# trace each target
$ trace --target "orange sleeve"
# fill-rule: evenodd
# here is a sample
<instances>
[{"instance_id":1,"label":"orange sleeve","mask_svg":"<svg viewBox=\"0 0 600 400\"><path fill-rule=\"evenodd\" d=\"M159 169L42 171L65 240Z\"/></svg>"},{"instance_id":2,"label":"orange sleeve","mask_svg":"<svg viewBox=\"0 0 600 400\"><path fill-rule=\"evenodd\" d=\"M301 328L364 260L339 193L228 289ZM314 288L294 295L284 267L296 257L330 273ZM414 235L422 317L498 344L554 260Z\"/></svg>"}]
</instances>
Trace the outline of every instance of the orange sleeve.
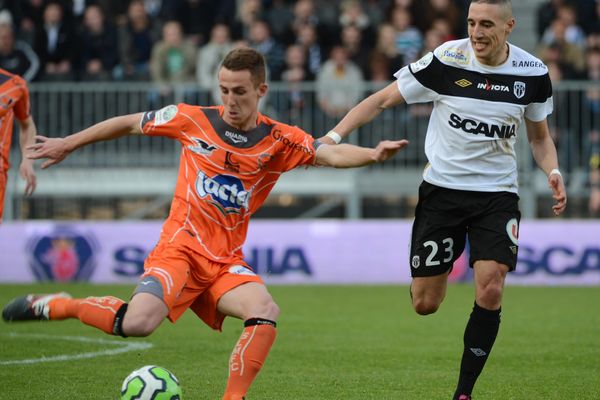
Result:
<instances>
[{"instance_id":1,"label":"orange sleeve","mask_svg":"<svg viewBox=\"0 0 600 400\"><path fill-rule=\"evenodd\" d=\"M179 140L188 120L184 113L182 112L186 105L181 103L177 105L169 105L158 110L145 112L142 117L140 123L143 134L151 136L164 136Z\"/></svg>"},{"instance_id":2,"label":"orange sleeve","mask_svg":"<svg viewBox=\"0 0 600 400\"><path fill-rule=\"evenodd\" d=\"M310 135L298 127L281 124L274 127L272 135L280 144L282 158L281 159L281 171L289 171L301 165L314 165L316 158L316 147L315 139Z\"/></svg>"},{"instance_id":3,"label":"orange sleeve","mask_svg":"<svg viewBox=\"0 0 600 400\"><path fill-rule=\"evenodd\" d=\"M15 117L19 120L23 120L27 119L30 115L30 97L28 88L26 82L21 78L17 76L13 77L16 86L21 88L21 95L19 99L14 106Z\"/></svg>"}]
</instances>

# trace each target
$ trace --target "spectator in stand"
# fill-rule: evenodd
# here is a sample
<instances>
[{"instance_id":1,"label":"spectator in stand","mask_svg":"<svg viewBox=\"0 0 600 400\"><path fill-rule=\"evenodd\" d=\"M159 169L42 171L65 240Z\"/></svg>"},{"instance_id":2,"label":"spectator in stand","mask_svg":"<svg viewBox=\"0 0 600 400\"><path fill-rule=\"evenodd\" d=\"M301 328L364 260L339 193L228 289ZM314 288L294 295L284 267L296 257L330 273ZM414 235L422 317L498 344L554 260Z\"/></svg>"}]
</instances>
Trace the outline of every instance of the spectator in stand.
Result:
<instances>
[{"instance_id":1,"label":"spectator in stand","mask_svg":"<svg viewBox=\"0 0 600 400\"><path fill-rule=\"evenodd\" d=\"M341 37L341 44L346 50L349 60L358 66L365 77L370 75L369 68L369 46L363 42L363 32L356 25L347 25L342 28Z\"/></svg>"},{"instance_id":2,"label":"spectator in stand","mask_svg":"<svg viewBox=\"0 0 600 400\"><path fill-rule=\"evenodd\" d=\"M43 23L36 31L34 48L40 59L41 65L41 69L40 80L51 81L75 80L74 61L78 47L76 34L71 25L65 20L63 7L61 3L57 2L49 2L44 10Z\"/></svg>"},{"instance_id":3,"label":"spectator in stand","mask_svg":"<svg viewBox=\"0 0 600 400\"><path fill-rule=\"evenodd\" d=\"M13 5L12 13L13 17L17 17L14 26L19 34L19 38L29 44L33 44L35 39L36 29L43 25L43 19L44 9L46 1L44 0L18 0L16 4Z\"/></svg>"},{"instance_id":4,"label":"spectator in stand","mask_svg":"<svg viewBox=\"0 0 600 400\"><path fill-rule=\"evenodd\" d=\"M166 95L171 93L171 84L191 82L195 81L195 67L197 59L196 48L192 43L185 40L181 24L177 21L167 21L162 29L162 40L156 43L152 50L150 69L151 71L152 81L159 85L159 89L162 95Z\"/></svg>"},{"instance_id":5,"label":"spectator in stand","mask_svg":"<svg viewBox=\"0 0 600 400\"><path fill-rule=\"evenodd\" d=\"M196 65L196 73L197 81L201 89L205 90L210 92L213 100L216 104L220 104L220 97L221 95L218 80L218 70L222 61L227 53L232 50L234 46L231 39L229 26L224 24L217 24L212 28L209 42L199 50Z\"/></svg>"},{"instance_id":6,"label":"spectator in stand","mask_svg":"<svg viewBox=\"0 0 600 400\"><path fill-rule=\"evenodd\" d=\"M330 58L325 62L317 75L317 98L320 109L326 114L326 126L331 126L333 121L344 115L355 105L360 101L363 94L364 79L359 67L349 60L346 50L341 46L334 46L331 52ZM317 128L317 131L324 130L324 126Z\"/></svg>"},{"instance_id":7,"label":"spectator in stand","mask_svg":"<svg viewBox=\"0 0 600 400\"><path fill-rule=\"evenodd\" d=\"M575 6L568 4L563 4L557 10L557 17L553 20L551 24L545 31L542 37L541 42L548 45L557 39L553 28L555 21L559 21L564 25L565 29L563 35L566 42L573 44L579 47L583 50L586 44L585 34L582 28L577 25L577 14Z\"/></svg>"},{"instance_id":8,"label":"spectator in stand","mask_svg":"<svg viewBox=\"0 0 600 400\"><path fill-rule=\"evenodd\" d=\"M328 43L331 39L329 37L330 33L325 25L321 21L320 17L317 15L315 5L313 0L298 0L293 7L293 18L288 27L285 37L284 43L294 43L303 33L306 26L310 26L315 31L314 38L318 38L319 45L327 47Z\"/></svg>"},{"instance_id":9,"label":"spectator in stand","mask_svg":"<svg viewBox=\"0 0 600 400\"><path fill-rule=\"evenodd\" d=\"M216 2L213 0L181 0L176 12L176 19L181 22L185 37L196 46L203 45L208 41L212 26L214 25L214 19L216 11Z\"/></svg>"},{"instance_id":10,"label":"spectator in stand","mask_svg":"<svg viewBox=\"0 0 600 400\"><path fill-rule=\"evenodd\" d=\"M540 4L537 10L537 30L538 38L541 40L546 30L551 26L552 22L556 19L557 15L557 11L559 7L567 2L564 0L550 0Z\"/></svg>"},{"instance_id":11,"label":"spectator in stand","mask_svg":"<svg viewBox=\"0 0 600 400\"><path fill-rule=\"evenodd\" d=\"M459 38L465 36L456 36L453 32L451 27L447 20L443 18L438 18L433 20L430 28L426 31L430 30L434 30L440 33L443 38L444 42L451 40L455 40Z\"/></svg>"},{"instance_id":12,"label":"spectator in stand","mask_svg":"<svg viewBox=\"0 0 600 400\"><path fill-rule=\"evenodd\" d=\"M159 36L157 27L150 18L145 8L142 0L133 0L129 5L127 13L127 21L119 30L119 42L120 48L121 62L118 75L120 79L127 80L150 80L150 60L153 47Z\"/></svg>"},{"instance_id":13,"label":"spectator in stand","mask_svg":"<svg viewBox=\"0 0 600 400\"><path fill-rule=\"evenodd\" d=\"M378 36L376 45L370 56L372 62L375 60L378 75L385 73L387 81L397 71L405 65L403 57L399 52L396 43L396 31L392 25L386 23L379 26ZM387 71L381 71L385 64L387 64ZM385 58L385 63L382 62Z\"/></svg>"},{"instance_id":14,"label":"spectator in stand","mask_svg":"<svg viewBox=\"0 0 600 400\"><path fill-rule=\"evenodd\" d=\"M251 27L254 22L263 19L263 13L262 2L259 0L240 0L235 24L232 28L232 37L237 40L240 39L249 40Z\"/></svg>"},{"instance_id":15,"label":"spectator in stand","mask_svg":"<svg viewBox=\"0 0 600 400\"><path fill-rule=\"evenodd\" d=\"M287 37L287 30L293 20L294 16L291 6L284 0L273 0L271 6L266 13L266 18L270 26L273 37L279 42L287 46L294 42L287 42L287 40L292 40L292 38Z\"/></svg>"},{"instance_id":16,"label":"spectator in stand","mask_svg":"<svg viewBox=\"0 0 600 400\"><path fill-rule=\"evenodd\" d=\"M317 30L315 26L311 24L306 24L297 28L298 32L296 43L304 47L307 54L307 61L308 69L311 74L316 75L321 68L324 58L324 51L319 40Z\"/></svg>"},{"instance_id":17,"label":"spectator in stand","mask_svg":"<svg viewBox=\"0 0 600 400\"><path fill-rule=\"evenodd\" d=\"M356 0L344 0L340 5L339 25L342 29L342 36L345 28L351 26L359 31L362 45L370 47L374 44L373 32L369 16L365 11L360 1Z\"/></svg>"},{"instance_id":18,"label":"spectator in stand","mask_svg":"<svg viewBox=\"0 0 600 400\"><path fill-rule=\"evenodd\" d=\"M276 81L280 80L282 71L284 66L285 51L282 45L275 40L271 35L269 26L266 21L261 20L257 20L251 23L248 43L249 47L253 48L263 55L266 59L268 70L269 80Z\"/></svg>"},{"instance_id":19,"label":"spectator in stand","mask_svg":"<svg viewBox=\"0 0 600 400\"><path fill-rule=\"evenodd\" d=\"M39 61L38 57L28 44L22 41L16 41L12 25L12 20L9 11L5 10L0 13L0 68L12 73L20 76L28 82L34 79L39 69Z\"/></svg>"},{"instance_id":20,"label":"spectator in stand","mask_svg":"<svg viewBox=\"0 0 600 400\"><path fill-rule=\"evenodd\" d=\"M589 211L591 216L600 216L600 115L600 90L595 87L591 87L585 92L584 105L590 116L583 120L591 125L583 127L588 131L587 143L584 143L582 147L586 147L590 149L589 169L590 196L589 205ZM586 62L587 80L596 82L600 81L600 48L590 48L586 56Z\"/></svg>"},{"instance_id":21,"label":"spectator in stand","mask_svg":"<svg viewBox=\"0 0 600 400\"><path fill-rule=\"evenodd\" d=\"M309 123L300 119L305 116L309 113L302 112L313 103L305 101L310 94L302 90L301 83L314 81L315 76L308 70L306 52L302 46L297 44L286 47L285 68L281 75L281 80L288 85L284 94L285 98L281 99L276 103L279 108L278 110L282 118L286 120L293 125L303 126Z\"/></svg>"},{"instance_id":22,"label":"spectator in stand","mask_svg":"<svg viewBox=\"0 0 600 400\"><path fill-rule=\"evenodd\" d=\"M411 63L416 61L423 42L423 38L421 33L417 28L412 25L412 18L410 13L406 8L400 7L395 7L392 12L391 19L391 23L396 31L396 45L399 52L403 57L405 63Z\"/></svg>"},{"instance_id":23,"label":"spectator in stand","mask_svg":"<svg viewBox=\"0 0 600 400\"><path fill-rule=\"evenodd\" d=\"M422 28L422 32L429 30L432 26L433 22L438 19L442 19L446 21L450 28L450 33L455 37L464 30L464 20L461 15L460 10L456 4L451 0L429 0L423 2L425 9L424 13L426 25Z\"/></svg>"},{"instance_id":24,"label":"spectator in stand","mask_svg":"<svg viewBox=\"0 0 600 400\"><path fill-rule=\"evenodd\" d=\"M568 42L565 37L566 27L564 21L557 19L552 22L550 29L552 30L552 37L554 37L554 41L548 43L542 42L538 47L537 53L540 59L545 63L556 62L561 66L562 74L565 79L573 79L579 77L583 72L585 68L585 55L582 49L578 46Z\"/></svg>"},{"instance_id":25,"label":"spectator in stand","mask_svg":"<svg viewBox=\"0 0 600 400\"><path fill-rule=\"evenodd\" d=\"M431 28L425 32L424 36L424 40L423 47L420 52L419 57L420 58L430 52L432 52L441 45L447 41L445 37L445 33L435 28Z\"/></svg>"},{"instance_id":26,"label":"spectator in stand","mask_svg":"<svg viewBox=\"0 0 600 400\"><path fill-rule=\"evenodd\" d=\"M586 32L588 33L588 37L593 34L600 34L600 1L595 0L593 6L589 11L589 15L586 28Z\"/></svg>"},{"instance_id":27,"label":"spectator in stand","mask_svg":"<svg viewBox=\"0 0 600 400\"><path fill-rule=\"evenodd\" d=\"M98 80L102 81L112 79L113 69L119 64L119 51L118 36L116 28L111 22L106 20L103 10L97 5L92 4L87 7L84 14L83 29L81 36L81 44L82 48L81 57L82 80Z\"/></svg>"}]
</instances>

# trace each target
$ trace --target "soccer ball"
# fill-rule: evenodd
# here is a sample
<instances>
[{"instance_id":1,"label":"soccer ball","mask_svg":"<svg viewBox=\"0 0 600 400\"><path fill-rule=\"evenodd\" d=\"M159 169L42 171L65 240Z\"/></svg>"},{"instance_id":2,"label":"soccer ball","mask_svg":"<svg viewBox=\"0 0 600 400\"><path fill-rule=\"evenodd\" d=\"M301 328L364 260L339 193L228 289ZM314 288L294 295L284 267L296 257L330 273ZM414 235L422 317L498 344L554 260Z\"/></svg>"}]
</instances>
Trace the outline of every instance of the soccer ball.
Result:
<instances>
[{"instance_id":1,"label":"soccer ball","mask_svg":"<svg viewBox=\"0 0 600 400\"><path fill-rule=\"evenodd\" d=\"M130 375L125 378L121 388L121 400L182 400L182 390L178 380L171 372L164 368L153 365L148 365L133 371Z\"/></svg>"}]
</instances>

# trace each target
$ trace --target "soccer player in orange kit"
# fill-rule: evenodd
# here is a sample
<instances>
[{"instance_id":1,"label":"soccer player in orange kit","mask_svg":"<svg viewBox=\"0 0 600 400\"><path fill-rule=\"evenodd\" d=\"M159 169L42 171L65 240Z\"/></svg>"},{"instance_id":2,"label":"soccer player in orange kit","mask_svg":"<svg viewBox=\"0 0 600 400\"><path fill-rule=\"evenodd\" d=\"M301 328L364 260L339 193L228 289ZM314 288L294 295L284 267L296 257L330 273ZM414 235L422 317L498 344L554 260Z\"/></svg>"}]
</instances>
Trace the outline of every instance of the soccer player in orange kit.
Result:
<instances>
[{"instance_id":1,"label":"soccer player in orange kit","mask_svg":"<svg viewBox=\"0 0 600 400\"><path fill-rule=\"evenodd\" d=\"M33 193L36 187L36 177L32 160L28 159L25 155L26 146L34 143L36 134L36 127L30 112L29 92L24 79L0 68L0 222L2 221L5 191L6 192L9 165L9 159L15 116L20 129L20 147L23 155L19 170L21 176L26 182L25 194L29 196Z\"/></svg>"},{"instance_id":2,"label":"soccer player in orange kit","mask_svg":"<svg viewBox=\"0 0 600 400\"><path fill-rule=\"evenodd\" d=\"M382 142L374 149L348 145L325 145L300 129L275 121L258 112L258 102L267 92L264 57L254 50L240 47L227 54L218 72L223 106L210 107L182 104L168 106L160 110L111 118L66 138L37 137L38 143L29 147L31 159L45 158L42 168L58 163L74 150L89 143L134 134L171 137L182 144L179 174L169 217L164 223L159 242L145 261L145 270L128 304L115 297L93 297L74 299L63 293L48 295L30 295L16 298L4 308L3 317L6 321L78 319L107 333L124 336L148 336L167 318L174 323L189 307L212 329L220 330L225 316L233 316L244 321L244 329L232 353L229 364L229 377L223 399L243 399L265 360L276 337L276 322L280 311L261 279L244 261L242 251L250 217L261 205L281 174L298 166L322 165L340 168L361 166L388 159L408 144L406 140Z\"/></svg>"}]
</instances>

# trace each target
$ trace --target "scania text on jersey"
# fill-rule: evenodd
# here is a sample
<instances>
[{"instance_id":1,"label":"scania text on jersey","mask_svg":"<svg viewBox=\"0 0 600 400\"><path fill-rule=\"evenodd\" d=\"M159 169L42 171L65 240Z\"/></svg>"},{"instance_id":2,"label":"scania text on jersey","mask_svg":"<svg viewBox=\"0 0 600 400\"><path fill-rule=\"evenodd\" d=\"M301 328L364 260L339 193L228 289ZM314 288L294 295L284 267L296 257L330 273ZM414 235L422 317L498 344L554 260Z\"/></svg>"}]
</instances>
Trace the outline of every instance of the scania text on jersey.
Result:
<instances>
[{"instance_id":1,"label":"scania text on jersey","mask_svg":"<svg viewBox=\"0 0 600 400\"><path fill-rule=\"evenodd\" d=\"M201 171L199 171L196 182L196 191L202 198L209 196L226 208L233 208L237 209L244 208L248 209L250 197L249 192L245 190L240 180L232 176L224 175L220 175L210 178Z\"/></svg>"},{"instance_id":2,"label":"scania text on jersey","mask_svg":"<svg viewBox=\"0 0 600 400\"><path fill-rule=\"evenodd\" d=\"M276 249L267 245L266 247L251 247L244 250L247 255L246 261L253 268L254 272L260 275L276 275L281 276L287 273L300 273L307 276L313 276L313 269L308 260L305 249L298 247L288 247L281 249ZM117 275L127 277L137 277L143 273L144 269L144 261L147 256L149 250L143 248L138 246L125 246L115 250L113 257L115 264L112 271Z\"/></svg>"},{"instance_id":3,"label":"scania text on jersey","mask_svg":"<svg viewBox=\"0 0 600 400\"><path fill-rule=\"evenodd\" d=\"M499 138L504 139L515 137L517 128L515 124L498 126L499 125L488 124L484 122L479 122L471 119L463 118L456 114L452 113L448 122L451 127L458 129L460 129L465 132L477 135L482 134L491 138L495 136Z\"/></svg>"}]
</instances>

